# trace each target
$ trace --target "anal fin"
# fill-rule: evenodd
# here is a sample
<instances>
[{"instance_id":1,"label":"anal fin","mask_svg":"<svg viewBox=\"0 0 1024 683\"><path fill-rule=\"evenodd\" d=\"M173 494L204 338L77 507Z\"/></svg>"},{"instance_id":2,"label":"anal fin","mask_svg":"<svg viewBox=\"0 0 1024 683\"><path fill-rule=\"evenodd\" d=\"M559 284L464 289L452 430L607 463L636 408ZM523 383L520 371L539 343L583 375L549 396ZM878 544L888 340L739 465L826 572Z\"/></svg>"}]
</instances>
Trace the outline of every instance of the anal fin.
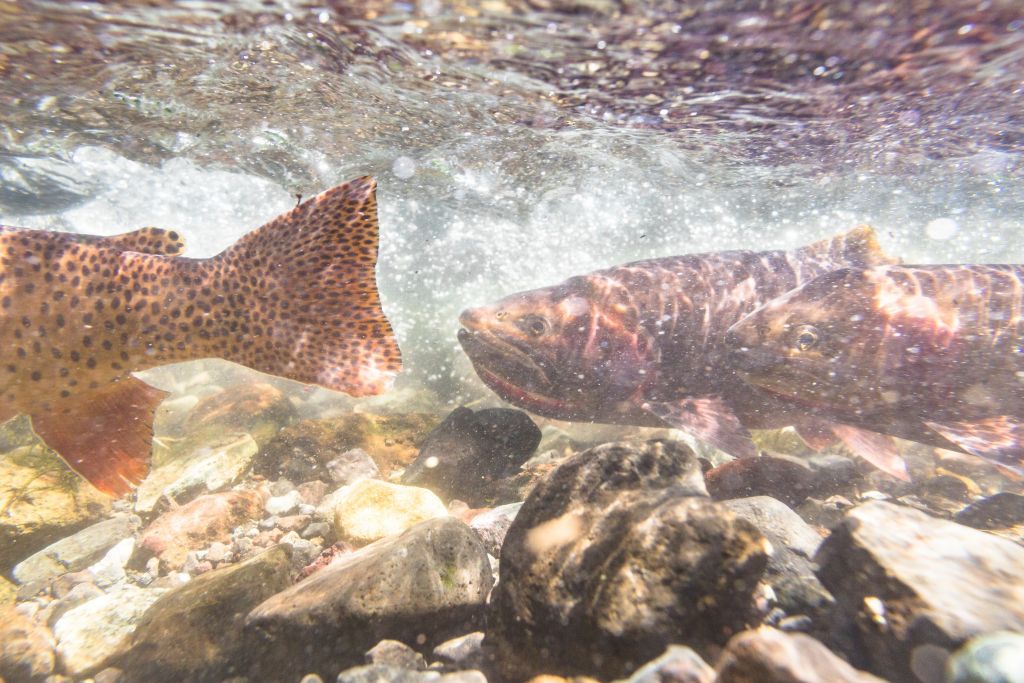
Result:
<instances>
[{"instance_id":1,"label":"anal fin","mask_svg":"<svg viewBox=\"0 0 1024 683\"><path fill-rule=\"evenodd\" d=\"M895 442L891 436L878 433L843 424L836 424L831 427L833 433L853 452L866 460L879 469L903 481L909 481L909 475L906 468L906 463L897 451Z\"/></svg>"},{"instance_id":2,"label":"anal fin","mask_svg":"<svg viewBox=\"0 0 1024 683\"><path fill-rule=\"evenodd\" d=\"M31 415L34 432L75 470L99 490L113 496L125 495L145 477L149 470L154 414L158 404L169 394L132 377L127 377L101 388L75 395L62 401L55 411Z\"/></svg>"},{"instance_id":3,"label":"anal fin","mask_svg":"<svg viewBox=\"0 0 1024 683\"><path fill-rule=\"evenodd\" d=\"M1024 425L1011 416L996 416L982 420L941 423L926 422L927 426L969 453L1019 473L1024 473Z\"/></svg>"},{"instance_id":4,"label":"anal fin","mask_svg":"<svg viewBox=\"0 0 1024 683\"><path fill-rule=\"evenodd\" d=\"M741 458L758 456L758 450L748 431L742 424L732 409L722 398L714 396L688 398L666 402L647 402L642 405L643 409L653 414L670 427L685 431L727 453Z\"/></svg>"},{"instance_id":5,"label":"anal fin","mask_svg":"<svg viewBox=\"0 0 1024 683\"><path fill-rule=\"evenodd\" d=\"M819 452L834 444L838 437L834 432L832 423L812 418L806 418L801 420L793 426L797 433L810 449L816 452Z\"/></svg>"}]
</instances>

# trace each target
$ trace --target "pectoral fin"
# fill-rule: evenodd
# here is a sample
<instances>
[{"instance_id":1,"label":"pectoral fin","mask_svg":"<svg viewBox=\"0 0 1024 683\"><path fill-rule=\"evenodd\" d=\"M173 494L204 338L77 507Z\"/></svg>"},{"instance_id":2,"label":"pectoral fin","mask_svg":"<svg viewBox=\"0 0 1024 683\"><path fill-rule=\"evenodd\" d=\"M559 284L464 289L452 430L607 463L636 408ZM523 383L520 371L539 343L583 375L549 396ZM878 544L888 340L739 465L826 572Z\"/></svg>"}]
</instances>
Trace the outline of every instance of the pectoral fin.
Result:
<instances>
[{"instance_id":1,"label":"pectoral fin","mask_svg":"<svg viewBox=\"0 0 1024 683\"><path fill-rule=\"evenodd\" d=\"M758 451L749 434L729 405L722 399L716 396L688 398L670 402L646 402L641 407L662 420L667 426L685 431L727 453L736 457L754 457L758 455Z\"/></svg>"},{"instance_id":2,"label":"pectoral fin","mask_svg":"<svg viewBox=\"0 0 1024 683\"><path fill-rule=\"evenodd\" d=\"M168 394L132 377L127 377L101 388L75 395L60 404L60 409L31 416L34 431L75 470L98 489L112 496L119 496L129 492L132 485L139 483L148 474L155 409Z\"/></svg>"},{"instance_id":3,"label":"pectoral fin","mask_svg":"<svg viewBox=\"0 0 1024 683\"><path fill-rule=\"evenodd\" d=\"M1020 473L1024 473L1024 447L1021 442L1024 437L1024 426L1014 418L1007 416L997 416L983 420L941 423L926 422L927 426L969 453Z\"/></svg>"},{"instance_id":4,"label":"pectoral fin","mask_svg":"<svg viewBox=\"0 0 1024 683\"><path fill-rule=\"evenodd\" d=\"M892 437L847 425L836 424L831 427L833 433L853 452L866 460L879 469L903 481L909 481L909 477L904 460L897 451L895 442Z\"/></svg>"}]
</instances>

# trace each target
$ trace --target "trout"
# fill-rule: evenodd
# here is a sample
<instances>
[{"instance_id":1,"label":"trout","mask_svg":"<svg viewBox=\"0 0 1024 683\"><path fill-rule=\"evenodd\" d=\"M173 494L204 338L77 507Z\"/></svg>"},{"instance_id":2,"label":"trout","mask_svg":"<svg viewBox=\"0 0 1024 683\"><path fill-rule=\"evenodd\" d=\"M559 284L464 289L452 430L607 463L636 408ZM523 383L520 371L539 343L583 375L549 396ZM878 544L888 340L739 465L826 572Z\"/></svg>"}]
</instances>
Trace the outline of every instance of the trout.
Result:
<instances>
[{"instance_id":1,"label":"trout","mask_svg":"<svg viewBox=\"0 0 1024 683\"><path fill-rule=\"evenodd\" d=\"M973 454L1019 472L1024 464L1021 424L1024 419L1024 265L938 265L934 266L889 266L843 269L822 276L770 302L737 323L728 334L734 366L752 385L805 406L806 410L824 418L950 450Z\"/></svg>"},{"instance_id":2,"label":"trout","mask_svg":"<svg viewBox=\"0 0 1024 683\"><path fill-rule=\"evenodd\" d=\"M641 261L571 278L560 284L507 296L491 305L463 311L458 338L481 380L504 400L542 416L565 420L679 428L737 457L758 455L747 429L794 425L814 448L835 440L830 425L808 418L782 398L744 383L730 368L724 335L731 325L763 303L833 269L893 262L881 251L871 227L860 226L844 234L791 251L730 251L687 255ZM856 431L837 434L848 440Z\"/></svg>"},{"instance_id":3,"label":"trout","mask_svg":"<svg viewBox=\"0 0 1024 683\"><path fill-rule=\"evenodd\" d=\"M356 395L377 394L390 386L401 365L399 350L379 299L374 275L379 243L374 179L365 176L323 192L250 233L217 256L206 259L182 258L183 242L176 232L149 228L107 238L0 226L0 344L4 354L0 373L0 421L27 414L37 435L96 488L111 495L123 495L148 473L154 411L166 393L141 382L130 373L163 364L203 358L223 358L263 372Z\"/></svg>"}]
</instances>

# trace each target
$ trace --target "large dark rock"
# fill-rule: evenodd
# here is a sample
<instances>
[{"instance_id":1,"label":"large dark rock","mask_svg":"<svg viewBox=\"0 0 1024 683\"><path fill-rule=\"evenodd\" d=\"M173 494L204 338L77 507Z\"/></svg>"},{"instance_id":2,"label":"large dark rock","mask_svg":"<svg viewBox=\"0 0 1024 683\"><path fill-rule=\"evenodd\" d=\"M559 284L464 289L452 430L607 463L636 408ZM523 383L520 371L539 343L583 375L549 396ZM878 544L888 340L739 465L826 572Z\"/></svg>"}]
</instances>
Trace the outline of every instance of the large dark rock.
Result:
<instances>
[{"instance_id":1,"label":"large dark rock","mask_svg":"<svg viewBox=\"0 0 1024 683\"><path fill-rule=\"evenodd\" d=\"M803 634L789 634L766 627L757 630L740 633L730 640L717 665L717 683L883 683L879 678L855 669L814 638Z\"/></svg>"},{"instance_id":2,"label":"large dark rock","mask_svg":"<svg viewBox=\"0 0 1024 683\"><path fill-rule=\"evenodd\" d=\"M237 672L239 662L247 657L242 650L241 625L245 617L254 606L290 585L291 547L280 544L244 562L201 575L183 586L161 596L145 613L132 636L131 648L116 665L124 671L125 683L170 683L188 680L221 680Z\"/></svg>"},{"instance_id":3,"label":"large dark rock","mask_svg":"<svg viewBox=\"0 0 1024 683\"><path fill-rule=\"evenodd\" d=\"M541 439L540 429L525 412L511 409L486 409L475 412L465 407L458 407L425 438L416 460L408 466L402 478L403 483L430 488L446 499L459 498L476 507L488 504L486 489L491 482L513 475L535 450Z\"/></svg>"},{"instance_id":4,"label":"large dark rock","mask_svg":"<svg viewBox=\"0 0 1024 683\"><path fill-rule=\"evenodd\" d=\"M493 581L487 555L479 538L464 524L451 517L424 521L397 537L385 539L342 557L290 588L266 600L249 613L245 626L251 661L250 677L254 680L283 680L292 674L296 661L329 681L339 670L362 663L365 652L380 640L391 639L430 646L477 627Z\"/></svg>"},{"instance_id":5,"label":"large dark rock","mask_svg":"<svg viewBox=\"0 0 1024 683\"><path fill-rule=\"evenodd\" d=\"M784 455L764 455L757 457L731 460L706 472L706 482L709 493L714 500L723 500L759 496L768 496L778 499L793 508L810 496L824 498L840 491L856 477L856 470L850 466L850 461L837 456L826 457L820 456L808 459Z\"/></svg>"},{"instance_id":6,"label":"large dark rock","mask_svg":"<svg viewBox=\"0 0 1024 683\"><path fill-rule=\"evenodd\" d=\"M812 560L823 538L815 531L795 512L782 502L767 496L724 500L723 505L758 528L770 542L768 566L763 579L774 591L779 607L790 615L804 614L816 619L826 617L833 602L832 597L816 577Z\"/></svg>"},{"instance_id":7,"label":"large dark rock","mask_svg":"<svg viewBox=\"0 0 1024 683\"><path fill-rule=\"evenodd\" d=\"M687 446L673 442L605 444L569 458L536 487L514 520L503 545L499 582L493 597L486 642L495 648L498 666L506 677L521 680L536 674L591 675L604 679L622 676L661 654L670 643L685 643L706 654L754 620L752 593L767 564L763 538L755 527L706 497L699 463Z\"/></svg>"},{"instance_id":8,"label":"large dark rock","mask_svg":"<svg viewBox=\"0 0 1024 683\"><path fill-rule=\"evenodd\" d=\"M955 514L954 521L975 528L992 531L1024 544L1024 495L1010 492L1000 492L972 503Z\"/></svg>"},{"instance_id":9,"label":"large dark rock","mask_svg":"<svg viewBox=\"0 0 1024 683\"><path fill-rule=\"evenodd\" d=\"M913 509L876 501L853 508L823 543L815 559L819 566L818 577L836 599L835 619L840 626L847 625L851 639L836 641L856 665L898 680L912 680L912 662L924 660L929 652L953 651L973 636L1001 629L1024 631L1024 549L1011 541L952 522L938 519Z\"/></svg>"}]
</instances>

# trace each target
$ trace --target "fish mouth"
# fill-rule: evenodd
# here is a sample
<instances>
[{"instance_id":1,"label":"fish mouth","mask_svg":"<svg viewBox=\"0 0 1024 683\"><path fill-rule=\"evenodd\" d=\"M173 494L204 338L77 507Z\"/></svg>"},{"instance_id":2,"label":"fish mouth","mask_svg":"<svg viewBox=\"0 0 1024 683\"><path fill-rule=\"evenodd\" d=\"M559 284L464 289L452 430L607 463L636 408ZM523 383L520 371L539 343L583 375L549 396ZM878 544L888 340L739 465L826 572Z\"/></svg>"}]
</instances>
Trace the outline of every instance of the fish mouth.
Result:
<instances>
[{"instance_id":1,"label":"fish mouth","mask_svg":"<svg viewBox=\"0 0 1024 683\"><path fill-rule=\"evenodd\" d=\"M485 330L474 330L463 327L458 332L458 340L481 380L504 400L518 406L546 415L562 410L565 402L549 396L555 387L544 371L528 354L513 343Z\"/></svg>"}]
</instances>

